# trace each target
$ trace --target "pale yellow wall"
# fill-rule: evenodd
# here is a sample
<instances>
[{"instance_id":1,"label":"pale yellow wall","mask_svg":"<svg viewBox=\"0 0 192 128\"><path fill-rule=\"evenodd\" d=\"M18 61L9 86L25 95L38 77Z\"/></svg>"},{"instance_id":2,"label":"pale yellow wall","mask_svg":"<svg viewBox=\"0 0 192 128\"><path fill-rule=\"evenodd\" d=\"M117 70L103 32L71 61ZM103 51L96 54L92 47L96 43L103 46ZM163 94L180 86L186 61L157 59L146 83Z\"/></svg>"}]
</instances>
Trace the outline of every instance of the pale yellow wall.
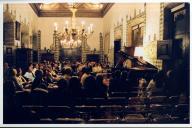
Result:
<instances>
[{"instance_id":1,"label":"pale yellow wall","mask_svg":"<svg viewBox=\"0 0 192 128\"><path fill-rule=\"evenodd\" d=\"M54 28L53 24L56 22L58 23L59 29L57 30L61 31L63 28L63 27L65 20L71 21L71 18L61 18L55 17L47 18L37 17L37 16L32 9L28 3L24 4L9 4L9 10L14 14L16 11L16 20L23 23L25 20L29 27L29 33L31 36L33 31L36 32L37 30L41 30L41 49L45 48L43 47L50 48L50 46L53 42L53 32ZM85 25L89 25L91 22L93 25L94 34L89 38L87 42L91 49L92 51L95 47L97 51L98 49L99 51L99 33L102 32L103 32L103 18L77 18L76 23L77 21L77 25L81 25L81 21L85 21ZM6 9L6 4L4 4L4 12Z\"/></svg>"},{"instance_id":2,"label":"pale yellow wall","mask_svg":"<svg viewBox=\"0 0 192 128\"><path fill-rule=\"evenodd\" d=\"M144 10L144 3L118 3L114 4L104 17L103 20L103 26L104 34L110 33L110 42L104 42L110 44L108 45L110 50L109 49L109 53L110 51L109 56L110 54L109 59L112 64L113 62L113 55L111 51L113 50L114 34L114 25L117 25L118 22L123 25L122 42L122 43L125 47L127 44L127 38L128 38L126 34L127 29L126 24L127 19L126 18L128 15L128 18L134 16L134 10L136 10L136 14L139 14L139 12L143 12Z\"/></svg>"},{"instance_id":3,"label":"pale yellow wall","mask_svg":"<svg viewBox=\"0 0 192 128\"><path fill-rule=\"evenodd\" d=\"M115 3L103 18L77 18L77 24L81 24L81 21L85 21L86 25L91 23L94 24L94 33L87 42L91 49L92 51L95 47L98 51L99 49L99 33L102 32L104 37L105 38L105 35L109 34L110 35L104 39L105 46L104 51L105 55L106 54L108 53L110 62L113 63L113 51L114 33L114 29L118 22L123 25L122 40L122 44L126 46L128 46L127 41L129 37L126 35L127 31L127 18L134 17L134 13L136 9L136 15L144 11L144 3ZM12 13L16 12L16 19L23 22L26 18L26 22L29 23L30 34L33 31L41 30L41 49L45 48L50 48L50 46L53 42L53 37L54 23L57 22L58 24L58 30L61 31L63 30L65 20L71 21L71 18L67 18L49 17L45 18L41 17L37 17L33 10L32 9L29 4L9 4L9 9L11 13L12 10ZM146 53L148 53L143 57L145 58L149 61L154 62L156 62L156 48L155 46L158 39L159 41L159 31L160 25L159 27L160 17L160 3L147 3L146 6L146 26L144 40L144 46L148 46L150 48L151 46L151 49L147 49ZM156 35L156 39L154 39L154 35ZM4 11L6 6L4 4ZM149 56L149 55L153 55L154 56ZM21 15L21 20L20 18ZM150 35L150 40L149 38Z\"/></svg>"},{"instance_id":4,"label":"pale yellow wall","mask_svg":"<svg viewBox=\"0 0 192 128\"><path fill-rule=\"evenodd\" d=\"M160 3L147 3L146 6L146 35L144 39L144 44L146 43L150 43L150 42L155 40L159 40L159 31L160 25L159 27L160 23ZM154 36L156 35L156 39L153 38L155 38Z\"/></svg>"},{"instance_id":5,"label":"pale yellow wall","mask_svg":"<svg viewBox=\"0 0 192 128\"><path fill-rule=\"evenodd\" d=\"M146 30L145 28L146 34L145 32L143 47L144 45L144 54L143 58L150 63L154 65L160 69L162 68L162 60L158 60L157 57L157 41L160 40L160 3L147 3L146 6Z\"/></svg>"},{"instance_id":6,"label":"pale yellow wall","mask_svg":"<svg viewBox=\"0 0 192 128\"><path fill-rule=\"evenodd\" d=\"M16 15L16 20L20 22L22 22L26 21L27 24L29 24L29 33L31 36L32 31L37 31L37 21L38 17L37 16L30 6L30 5L26 3L27 4L8 4L9 6L9 11L12 12L13 15L17 14ZM5 12L6 8L6 4L4 4L3 9Z\"/></svg>"},{"instance_id":7,"label":"pale yellow wall","mask_svg":"<svg viewBox=\"0 0 192 128\"><path fill-rule=\"evenodd\" d=\"M66 18L50 17L52 18L47 17L45 18L41 17L39 18L38 19L38 29L40 29L42 33L41 40L42 42L41 49L45 48L43 47L50 48L50 46L53 42L54 22L55 24L55 21L58 25L58 31L63 31L64 25L66 20L68 20L70 24L71 18ZM85 21L85 25L89 25L91 23L93 24L93 28L94 32L92 36L87 40L87 42L91 49L92 51L95 47L97 51L98 49L99 51L99 33L102 32L103 32L103 19L101 18L77 18L76 20L76 24L79 25L81 25L81 21Z\"/></svg>"}]
</instances>

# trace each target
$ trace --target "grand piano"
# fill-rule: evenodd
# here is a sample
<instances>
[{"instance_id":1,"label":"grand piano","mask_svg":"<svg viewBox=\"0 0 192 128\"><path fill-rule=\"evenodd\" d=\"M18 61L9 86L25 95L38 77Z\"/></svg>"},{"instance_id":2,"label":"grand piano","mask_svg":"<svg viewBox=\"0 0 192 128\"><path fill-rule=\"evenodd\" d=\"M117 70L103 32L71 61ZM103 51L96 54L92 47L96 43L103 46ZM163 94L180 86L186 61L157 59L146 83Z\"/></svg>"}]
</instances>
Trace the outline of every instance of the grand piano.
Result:
<instances>
[{"instance_id":1,"label":"grand piano","mask_svg":"<svg viewBox=\"0 0 192 128\"><path fill-rule=\"evenodd\" d=\"M146 61L140 58L139 58L129 55L126 53L122 51L119 51L118 54L119 54L118 57L118 63L115 65L114 70L126 70L131 73L132 78L136 78L134 79L137 80L142 77L145 77L147 79L151 79L154 74L158 72L158 68Z\"/></svg>"}]
</instances>

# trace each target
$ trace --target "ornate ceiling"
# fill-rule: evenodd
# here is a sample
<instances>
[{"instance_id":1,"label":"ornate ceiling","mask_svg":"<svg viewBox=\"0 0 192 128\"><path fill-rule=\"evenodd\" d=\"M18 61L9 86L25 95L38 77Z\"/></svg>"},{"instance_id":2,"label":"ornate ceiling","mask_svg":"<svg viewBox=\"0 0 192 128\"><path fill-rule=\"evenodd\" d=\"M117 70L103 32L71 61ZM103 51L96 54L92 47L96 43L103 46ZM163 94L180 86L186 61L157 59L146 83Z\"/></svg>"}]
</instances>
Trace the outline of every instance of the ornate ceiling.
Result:
<instances>
[{"instance_id":1,"label":"ornate ceiling","mask_svg":"<svg viewBox=\"0 0 192 128\"><path fill-rule=\"evenodd\" d=\"M70 12L70 7L72 6L76 8L77 8L76 18L77 17L103 17L111 7L112 7L113 3L101 3L97 4L93 3L72 3L74 4L66 3L52 3L48 4L36 3L32 3L34 4L30 4L30 5L36 14L40 17L71 17L72 15L71 10Z\"/></svg>"}]
</instances>

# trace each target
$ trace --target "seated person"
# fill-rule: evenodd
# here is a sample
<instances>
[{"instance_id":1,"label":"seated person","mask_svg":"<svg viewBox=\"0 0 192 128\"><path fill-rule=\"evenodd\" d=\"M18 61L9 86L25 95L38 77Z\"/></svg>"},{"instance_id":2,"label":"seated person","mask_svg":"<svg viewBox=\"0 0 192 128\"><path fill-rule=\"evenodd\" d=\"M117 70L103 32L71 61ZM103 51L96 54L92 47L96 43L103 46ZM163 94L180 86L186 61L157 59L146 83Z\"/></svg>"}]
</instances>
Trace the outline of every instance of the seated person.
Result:
<instances>
[{"instance_id":1,"label":"seated person","mask_svg":"<svg viewBox=\"0 0 192 128\"><path fill-rule=\"evenodd\" d=\"M150 81L148 85L146 90L147 92L148 97L149 97L156 94L161 95L163 95L164 90L163 92L165 85L165 75L163 71L160 71L155 75L154 76Z\"/></svg>"},{"instance_id":2,"label":"seated person","mask_svg":"<svg viewBox=\"0 0 192 128\"><path fill-rule=\"evenodd\" d=\"M33 90L37 88L41 88L42 89L47 90L48 86L47 82L45 80L44 82L43 76L43 72L41 70L37 70L35 73L35 78L33 82L32 83L32 88L31 89Z\"/></svg>"},{"instance_id":3,"label":"seated person","mask_svg":"<svg viewBox=\"0 0 192 128\"><path fill-rule=\"evenodd\" d=\"M102 68L100 64L95 64L95 66L93 66L92 71L95 73L101 73L103 69Z\"/></svg>"},{"instance_id":4,"label":"seated person","mask_svg":"<svg viewBox=\"0 0 192 128\"><path fill-rule=\"evenodd\" d=\"M84 96L89 97L94 97L98 95L97 93L99 93L95 90L97 90L97 87L95 78L91 75L89 76L85 79L83 87L84 87Z\"/></svg>"},{"instance_id":5,"label":"seated person","mask_svg":"<svg viewBox=\"0 0 192 128\"><path fill-rule=\"evenodd\" d=\"M19 84L24 85L28 84L28 83L24 77L22 75L22 69L21 68L17 68L17 74L16 78Z\"/></svg>"},{"instance_id":6,"label":"seated person","mask_svg":"<svg viewBox=\"0 0 192 128\"><path fill-rule=\"evenodd\" d=\"M96 79L96 83L97 89L96 91L98 95L96 96L101 97L107 97L108 90L108 86L106 85L105 85L103 76L101 75L97 75Z\"/></svg>"},{"instance_id":7,"label":"seated person","mask_svg":"<svg viewBox=\"0 0 192 128\"><path fill-rule=\"evenodd\" d=\"M121 71L120 70L116 70L112 75L112 79L110 80L109 91L111 92L116 91L120 91L120 90L119 86L120 82Z\"/></svg>"},{"instance_id":8,"label":"seated person","mask_svg":"<svg viewBox=\"0 0 192 128\"><path fill-rule=\"evenodd\" d=\"M48 83L53 83L54 80L53 79L48 69L44 69L43 72L43 79Z\"/></svg>"},{"instance_id":9,"label":"seated person","mask_svg":"<svg viewBox=\"0 0 192 128\"><path fill-rule=\"evenodd\" d=\"M39 64L35 63L37 64L33 64L33 68L34 67L32 71L34 75L37 69L38 71L39 67Z\"/></svg>"},{"instance_id":10,"label":"seated person","mask_svg":"<svg viewBox=\"0 0 192 128\"><path fill-rule=\"evenodd\" d=\"M81 97L82 95L82 89L81 88L82 86L78 77L73 77L75 76L71 77L71 79L69 81L69 93L70 97Z\"/></svg>"},{"instance_id":11,"label":"seated person","mask_svg":"<svg viewBox=\"0 0 192 128\"><path fill-rule=\"evenodd\" d=\"M60 78L57 74L53 69L51 66L48 66L49 75L52 77L53 81L58 81Z\"/></svg>"},{"instance_id":12,"label":"seated person","mask_svg":"<svg viewBox=\"0 0 192 128\"><path fill-rule=\"evenodd\" d=\"M119 90L122 91L128 91L130 88L130 84L128 80L128 72L126 71L122 71L121 74L120 79Z\"/></svg>"},{"instance_id":13,"label":"seated person","mask_svg":"<svg viewBox=\"0 0 192 128\"><path fill-rule=\"evenodd\" d=\"M69 104L67 103L71 100L70 99L68 88L68 85L66 80L62 78L62 80L61 78L58 82L57 80L57 84L58 88L53 91L51 91L49 92L50 96L49 98L50 102L54 103L55 104L63 104L61 105L65 104Z\"/></svg>"},{"instance_id":14,"label":"seated person","mask_svg":"<svg viewBox=\"0 0 192 128\"><path fill-rule=\"evenodd\" d=\"M68 80L70 80L72 76L72 72L71 68L66 68L65 70L65 67L62 71L63 78L68 82L70 81Z\"/></svg>"},{"instance_id":15,"label":"seated person","mask_svg":"<svg viewBox=\"0 0 192 128\"><path fill-rule=\"evenodd\" d=\"M60 95L64 95L63 96L68 94L69 93L68 90L68 84L66 80L65 79L61 79L57 82L58 88L58 93L59 91Z\"/></svg>"},{"instance_id":16,"label":"seated person","mask_svg":"<svg viewBox=\"0 0 192 128\"><path fill-rule=\"evenodd\" d=\"M24 77L28 79L27 80L32 82L35 78L35 77L32 71L33 71L33 65L31 63L28 67L28 71L24 74Z\"/></svg>"},{"instance_id":17,"label":"seated person","mask_svg":"<svg viewBox=\"0 0 192 128\"><path fill-rule=\"evenodd\" d=\"M84 82L86 78L90 76L90 69L88 67L84 67L82 70L81 82L82 86L84 86Z\"/></svg>"},{"instance_id":18,"label":"seated person","mask_svg":"<svg viewBox=\"0 0 192 128\"><path fill-rule=\"evenodd\" d=\"M52 83L56 82L61 78L57 77L54 77L52 74L50 69L47 68L43 70L43 76L44 80L48 82L48 83Z\"/></svg>"},{"instance_id":19,"label":"seated person","mask_svg":"<svg viewBox=\"0 0 192 128\"><path fill-rule=\"evenodd\" d=\"M146 89L147 85L147 81L143 78L142 77L139 81L139 86L138 93L138 97L147 97L147 93Z\"/></svg>"},{"instance_id":20,"label":"seated person","mask_svg":"<svg viewBox=\"0 0 192 128\"><path fill-rule=\"evenodd\" d=\"M16 76L17 78L16 74L17 76L17 70L13 68L14 69L10 69L8 74L8 78L6 82L10 84L9 86L13 85L11 86L13 87L15 91L30 91L26 89L24 89L23 85L18 82Z\"/></svg>"}]
</instances>

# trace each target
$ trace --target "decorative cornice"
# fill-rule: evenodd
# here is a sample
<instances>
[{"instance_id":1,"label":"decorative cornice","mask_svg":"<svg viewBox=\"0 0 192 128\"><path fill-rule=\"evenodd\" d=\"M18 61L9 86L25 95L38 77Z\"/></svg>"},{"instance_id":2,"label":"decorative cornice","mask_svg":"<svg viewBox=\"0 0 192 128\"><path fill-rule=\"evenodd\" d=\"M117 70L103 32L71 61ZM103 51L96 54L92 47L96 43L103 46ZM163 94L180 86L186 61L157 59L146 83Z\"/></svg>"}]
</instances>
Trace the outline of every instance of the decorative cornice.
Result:
<instances>
[{"instance_id":1,"label":"decorative cornice","mask_svg":"<svg viewBox=\"0 0 192 128\"><path fill-rule=\"evenodd\" d=\"M71 17L72 15L72 13L68 11L61 11L63 12L59 11L54 11L56 12L48 11L40 11L39 13L39 17ZM92 12L88 11L90 12L85 11L83 12L77 12L76 17L102 17L102 14L97 12Z\"/></svg>"},{"instance_id":2,"label":"decorative cornice","mask_svg":"<svg viewBox=\"0 0 192 128\"><path fill-rule=\"evenodd\" d=\"M33 10L36 14L38 17L39 15L38 6L37 8L36 4L29 3L31 4L29 4Z\"/></svg>"},{"instance_id":3,"label":"decorative cornice","mask_svg":"<svg viewBox=\"0 0 192 128\"><path fill-rule=\"evenodd\" d=\"M38 9L37 4L31 3L29 4L38 17L71 17L72 15L72 13L70 11L66 10L61 10L63 11L57 10L45 10L47 11L43 10L39 10L39 7ZM101 18L105 16L105 15L113 5L113 3L109 3L108 5L107 3L101 11L84 10L79 9L77 12L76 17L92 17L96 18L97 17Z\"/></svg>"},{"instance_id":4,"label":"decorative cornice","mask_svg":"<svg viewBox=\"0 0 192 128\"><path fill-rule=\"evenodd\" d=\"M114 4L115 3L109 3L111 4L107 4L106 6L102 11L102 17L106 16L105 15Z\"/></svg>"}]
</instances>

